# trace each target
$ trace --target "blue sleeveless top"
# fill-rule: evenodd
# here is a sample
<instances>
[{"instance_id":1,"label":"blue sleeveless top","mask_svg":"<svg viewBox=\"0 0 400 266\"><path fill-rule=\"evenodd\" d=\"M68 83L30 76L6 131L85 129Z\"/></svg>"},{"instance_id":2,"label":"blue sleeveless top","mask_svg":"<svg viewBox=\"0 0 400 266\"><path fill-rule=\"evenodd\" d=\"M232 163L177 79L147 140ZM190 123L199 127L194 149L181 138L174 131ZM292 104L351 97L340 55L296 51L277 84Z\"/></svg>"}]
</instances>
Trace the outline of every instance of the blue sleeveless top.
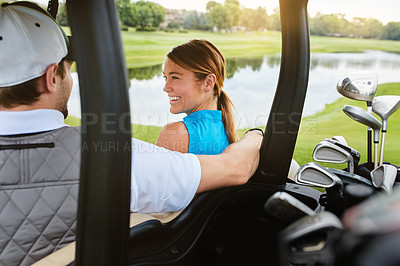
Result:
<instances>
[{"instance_id":1,"label":"blue sleeveless top","mask_svg":"<svg viewBox=\"0 0 400 266\"><path fill-rule=\"evenodd\" d=\"M222 112L219 110L201 110L193 113L183 118L183 122L188 130L189 136L189 146L188 153L199 154L204 154L208 155L219 154L229 145L229 142L226 134L224 125L222 121Z\"/></svg>"}]
</instances>

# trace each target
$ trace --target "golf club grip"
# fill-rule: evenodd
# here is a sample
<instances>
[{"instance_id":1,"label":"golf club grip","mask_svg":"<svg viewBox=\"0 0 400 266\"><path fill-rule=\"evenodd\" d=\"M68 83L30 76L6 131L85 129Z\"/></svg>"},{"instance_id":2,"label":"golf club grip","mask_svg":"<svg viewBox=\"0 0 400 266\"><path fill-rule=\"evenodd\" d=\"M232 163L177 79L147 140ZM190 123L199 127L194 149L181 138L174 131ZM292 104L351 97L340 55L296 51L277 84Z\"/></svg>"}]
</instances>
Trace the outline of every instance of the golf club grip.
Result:
<instances>
[{"instance_id":1,"label":"golf club grip","mask_svg":"<svg viewBox=\"0 0 400 266\"><path fill-rule=\"evenodd\" d=\"M372 128L368 127L367 134L367 153L368 167L371 171L372 169Z\"/></svg>"},{"instance_id":2,"label":"golf club grip","mask_svg":"<svg viewBox=\"0 0 400 266\"><path fill-rule=\"evenodd\" d=\"M382 137L380 151L380 156L379 165L380 167L383 163L383 158L384 150L385 140L386 132L383 131L382 133Z\"/></svg>"}]
</instances>

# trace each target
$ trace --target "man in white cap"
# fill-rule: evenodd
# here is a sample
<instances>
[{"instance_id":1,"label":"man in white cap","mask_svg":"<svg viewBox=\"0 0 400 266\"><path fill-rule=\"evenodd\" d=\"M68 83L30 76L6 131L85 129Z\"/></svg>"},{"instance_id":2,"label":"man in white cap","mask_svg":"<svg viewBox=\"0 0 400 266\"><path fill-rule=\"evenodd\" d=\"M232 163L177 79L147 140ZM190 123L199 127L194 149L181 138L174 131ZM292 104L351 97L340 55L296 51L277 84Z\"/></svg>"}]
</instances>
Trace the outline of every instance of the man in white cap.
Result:
<instances>
[{"instance_id":1,"label":"man in white cap","mask_svg":"<svg viewBox=\"0 0 400 266\"><path fill-rule=\"evenodd\" d=\"M68 115L67 104L72 87L71 68L72 64L68 39L62 29L48 13L36 5L28 2L15 2L11 4L1 4L0 13L0 201L6 204L0 204L0 232L6 231L9 239L14 233L22 240L27 236L18 236L17 231L24 227L25 232L36 235L25 221L45 219L51 224L54 220L47 217L61 217L67 228L74 232L77 194L79 182L80 146L80 129L64 125L64 118ZM245 184L257 168L262 137L255 131L247 133L239 142L230 145L221 155L203 156L173 152L136 139L131 140L133 153L131 185L131 212L165 212L181 210L188 205L196 193L217 188ZM0 253L0 263L7 264L7 258L2 260L2 255L18 253L15 246L5 245ZM73 240L74 234L63 235L63 240L53 245L53 250ZM36 255L36 259L49 251L43 243ZM31 263L35 257L25 257L17 263ZM18 210L18 218L4 214L8 210L10 214ZM30 251L38 242L25 244ZM65 202L70 202L68 211L66 211Z\"/></svg>"}]
</instances>

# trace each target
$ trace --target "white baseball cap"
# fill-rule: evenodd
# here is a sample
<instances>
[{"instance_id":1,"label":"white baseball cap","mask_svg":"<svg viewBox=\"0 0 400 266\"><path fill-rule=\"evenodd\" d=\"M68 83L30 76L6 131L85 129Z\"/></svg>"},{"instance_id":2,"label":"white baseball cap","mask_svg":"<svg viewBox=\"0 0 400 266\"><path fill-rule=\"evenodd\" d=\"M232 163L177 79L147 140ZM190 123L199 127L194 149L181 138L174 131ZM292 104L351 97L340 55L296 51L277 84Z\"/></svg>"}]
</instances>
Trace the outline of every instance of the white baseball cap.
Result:
<instances>
[{"instance_id":1,"label":"white baseball cap","mask_svg":"<svg viewBox=\"0 0 400 266\"><path fill-rule=\"evenodd\" d=\"M69 40L57 22L52 18L50 14L35 4L28 2L15 2L10 4L4 2L0 8L0 87L6 87L20 84L41 76L45 73L48 66L54 63L59 63L62 59L68 55Z\"/></svg>"}]
</instances>

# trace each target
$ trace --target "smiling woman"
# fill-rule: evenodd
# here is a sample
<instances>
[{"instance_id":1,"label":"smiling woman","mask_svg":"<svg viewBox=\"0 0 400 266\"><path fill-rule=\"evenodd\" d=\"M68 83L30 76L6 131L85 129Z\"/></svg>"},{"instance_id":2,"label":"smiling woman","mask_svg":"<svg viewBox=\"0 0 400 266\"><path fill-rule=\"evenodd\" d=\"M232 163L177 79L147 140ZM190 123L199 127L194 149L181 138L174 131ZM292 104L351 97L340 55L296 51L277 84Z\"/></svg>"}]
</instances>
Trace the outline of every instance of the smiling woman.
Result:
<instances>
[{"instance_id":1,"label":"smiling woman","mask_svg":"<svg viewBox=\"0 0 400 266\"><path fill-rule=\"evenodd\" d=\"M157 141L157 145L176 151L198 154L219 154L231 143L235 142L237 138L232 109L233 105L226 93L222 90L223 84L226 74L225 70L226 64L224 57L218 49L211 43L205 40L192 40L174 48L167 54L167 58L164 64L164 68L163 73L165 81L164 91L168 94L170 102L170 112L174 114L184 113L188 115L180 122L171 123L164 126Z\"/></svg>"}]
</instances>

